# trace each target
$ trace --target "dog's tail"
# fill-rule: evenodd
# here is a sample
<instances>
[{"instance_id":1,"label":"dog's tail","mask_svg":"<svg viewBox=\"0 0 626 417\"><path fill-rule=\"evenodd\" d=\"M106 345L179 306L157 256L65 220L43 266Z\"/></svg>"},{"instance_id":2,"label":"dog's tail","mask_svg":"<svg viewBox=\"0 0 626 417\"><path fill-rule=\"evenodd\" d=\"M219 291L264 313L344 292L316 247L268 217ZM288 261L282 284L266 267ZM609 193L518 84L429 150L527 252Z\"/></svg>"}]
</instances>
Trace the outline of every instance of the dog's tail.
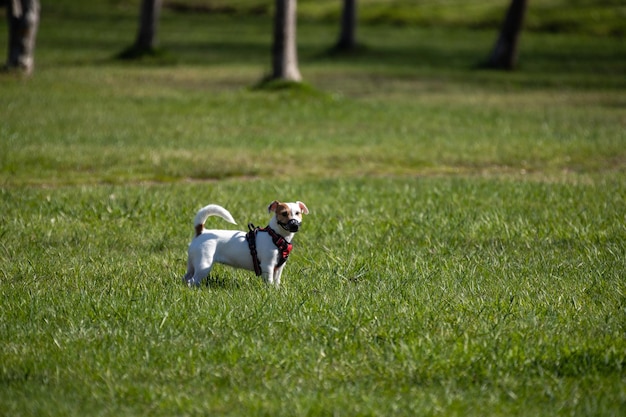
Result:
<instances>
[{"instance_id":1,"label":"dog's tail","mask_svg":"<svg viewBox=\"0 0 626 417\"><path fill-rule=\"evenodd\" d=\"M218 216L232 224L236 224L236 223L231 214L224 208L218 205L212 204L204 207L198 211L194 219L194 225L196 233L196 236L200 235L204 229L204 224L209 216Z\"/></svg>"}]
</instances>

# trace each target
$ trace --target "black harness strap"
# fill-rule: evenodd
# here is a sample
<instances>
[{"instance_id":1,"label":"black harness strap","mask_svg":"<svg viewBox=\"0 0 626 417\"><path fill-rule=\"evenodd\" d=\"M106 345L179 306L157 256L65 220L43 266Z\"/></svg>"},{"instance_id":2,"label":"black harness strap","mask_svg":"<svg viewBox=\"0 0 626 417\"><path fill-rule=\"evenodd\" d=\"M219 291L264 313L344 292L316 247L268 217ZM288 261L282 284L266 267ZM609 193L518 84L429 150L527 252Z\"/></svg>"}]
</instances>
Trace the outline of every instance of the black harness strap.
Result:
<instances>
[{"instance_id":1,"label":"black harness strap","mask_svg":"<svg viewBox=\"0 0 626 417\"><path fill-rule=\"evenodd\" d=\"M286 261L293 247L293 245L284 238L276 233L269 225L264 228L255 227L251 222L248 226L249 231L246 235L246 237L252 258L255 273L258 277L262 274L261 267L256 248L256 234L259 232L267 232L271 237L273 242L280 251L280 258L275 268L276 269L283 265Z\"/></svg>"},{"instance_id":2,"label":"black harness strap","mask_svg":"<svg viewBox=\"0 0 626 417\"><path fill-rule=\"evenodd\" d=\"M248 242L248 244L253 263L255 274L260 277L261 273L261 268L256 249L256 234L259 228L254 226L251 222L248 225L249 231L246 235L246 239Z\"/></svg>"}]
</instances>

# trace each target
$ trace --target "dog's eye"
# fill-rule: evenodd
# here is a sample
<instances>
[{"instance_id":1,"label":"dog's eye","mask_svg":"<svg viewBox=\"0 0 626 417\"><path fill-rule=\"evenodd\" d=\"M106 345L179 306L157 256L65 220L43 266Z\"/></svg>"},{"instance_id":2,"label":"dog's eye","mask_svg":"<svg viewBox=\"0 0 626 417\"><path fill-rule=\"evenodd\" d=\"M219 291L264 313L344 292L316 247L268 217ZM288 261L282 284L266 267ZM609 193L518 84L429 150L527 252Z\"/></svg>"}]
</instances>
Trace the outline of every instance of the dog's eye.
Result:
<instances>
[{"instance_id":1,"label":"dog's eye","mask_svg":"<svg viewBox=\"0 0 626 417\"><path fill-rule=\"evenodd\" d=\"M300 212L296 212L295 214L296 216L300 216L301 213Z\"/></svg>"},{"instance_id":2,"label":"dog's eye","mask_svg":"<svg viewBox=\"0 0 626 417\"><path fill-rule=\"evenodd\" d=\"M288 217L288 212L283 212L279 214L282 216L287 217Z\"/></svg>"}]
</instances>

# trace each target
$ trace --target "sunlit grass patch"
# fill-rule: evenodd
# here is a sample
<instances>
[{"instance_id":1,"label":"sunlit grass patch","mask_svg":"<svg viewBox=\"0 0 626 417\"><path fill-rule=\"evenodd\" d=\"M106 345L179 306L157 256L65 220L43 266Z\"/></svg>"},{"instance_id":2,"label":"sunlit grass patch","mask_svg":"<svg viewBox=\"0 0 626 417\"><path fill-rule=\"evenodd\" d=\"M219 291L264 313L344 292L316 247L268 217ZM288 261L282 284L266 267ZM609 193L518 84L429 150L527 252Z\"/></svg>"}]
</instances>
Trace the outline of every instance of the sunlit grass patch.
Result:
<instances>
[{"instance_id":1,"label":"sunlit grass patch","mask_svg":"<svg viewBox=\"0 0 626 417\"><path fill-rule=\"evenodd\" d=\"M565 184L487 179L418 178L410 179L342 180L238 181L160 186L101 186L3 191L2 314L4 405L36 414L49 410L83 413L98 409L104 414L131 413L158 405L157 415L205 410L238 414L260 409L281 415L321 410L343 414L383 412L393 405L402 414L460 410L472 416L483 412L524 415L531 400L540 414L565 409L577 415L589 410L608 416L619 408L625 351L622 330L624 236L622 182L612 180L590 184ZM252 273L219 267L199 290L189 290L180 281L185 268L185 248L192 234L191 218L199 206L213 201L228 207L239 222L264 223L266 203L279 196L306 201L311 211L297 237L280 291L267 288ZM222 227L214 218L211 227Z\"/></svg>"},{"instance_id":2,"label":"sunlit grass patch","mask_svg":"<svg viewBox=\"0 0 626 417\"><path fill-rule=\"evenodd\" d=\"M621 415L626 402L625 379L625 153L622 43L617 38L523 33L523 64L517 72L502 74L475 68L494 40L495 31L380 24L359 27L365 47L349 56L328 55L336 29L320 2L303 2L299 37L301 69L307 83L294 89L253 90L269 66L269 16L262 11L234 15L164 11L161 29L166 60L126 63L113 58L135 34L138 2L74 4L48 3L38 42L37 70L29 80L0 76L0 402L6 415L389 415ZM295 240L280 290L268 288L251 273L218 266L196 291L182 284L194 213L205 204L218 203L229 209L240 226L209 218L210 227L243 229L248 222L265 225L268 204L275 199L304 201L311 210Z\"/></svg>"}]
</instances>

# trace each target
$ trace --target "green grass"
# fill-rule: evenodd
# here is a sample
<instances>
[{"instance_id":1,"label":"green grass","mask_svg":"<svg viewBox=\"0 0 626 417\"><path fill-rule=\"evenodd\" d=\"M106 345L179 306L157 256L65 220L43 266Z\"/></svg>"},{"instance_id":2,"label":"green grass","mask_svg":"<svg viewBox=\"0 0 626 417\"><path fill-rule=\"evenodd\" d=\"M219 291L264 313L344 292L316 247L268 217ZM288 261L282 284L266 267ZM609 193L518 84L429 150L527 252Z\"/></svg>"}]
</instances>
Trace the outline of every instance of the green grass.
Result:
<instances>
[{"instance_id":1,"label":"green grass","mask_svg":"<svg viewBox=\"0 0 626 417\"><path fill-rule=\"evenodd\" d=\"M374 174L407 175L459 172L481 173L522 172L560 176L563 171L601 173L624 169L623 115L626 62L623 43L615 39L535 35L525 36L523 70L509 75L473 69L492 45L493 33L414 28L364 27L368 48L352 57L329 57L323 53L332 42L329 25L301 24L301 72L320 94L285 92L269 95L253 90L268 68L269 40L257 36L269 26L267 20L243 20L244 30L225 17L164 15L163 48L168 51L167 63L129 64L113 60L136 23L129 18L106 31L109 20L77 21L67 29L45 26L41 30L37 76L23 83L3 76L3 110L0 179L8 185L143 181L170 181L282 174L325 176ZM78 29L94 42L58 49L71 41ZM218 41L199 40L219 33ZM192 27L188 36L182 27Z\"/></svg>"},{"instance_id":2,"label":"green grass","mask_svg":"<svg viewBox=\"0 0 626 417\"><path fill-rule=\"evenodd\" d=\"M63 1L45 5L34 78L0 75L0 416L102 415L272 415L617 416L626 413L626 225L625 46L620 38L591 36L587 30L566 34L524 33L519 72L500 73L475 69L495 41L494 30L388 24L364 24L359 31L365 47L349 57L327 55L337 30L321 3L303 2L299 37L300 67L307 84L299 89L254 89L269 68L269 18L248 2L253 13L211 15L163 12L160 54L132 63L113 58L133 41L137 3L114 1L71 7ZM207 203L224 204L240 224L266 222L265 206L274 199L305 201L311 212L297 238L279 290L267 288L252 273L219 267L198 291L181 284L195 210ZM6 26L0 26L0 45L6 45ZM232 227L213 218L210 227Z\"/></svg>"},{"instance_id":3,"label":"green grass","mask_svg":"<svg viewBox=\"0 0 626 417\"><path fill-rule=\"evenodd\" d=\"M626 402L623 382L626 347L624 336L625 246L623 182L565 185L529 182L444 178L319 180L276 182L262 181L142 187L135 186L10 190L3 191L2 300L2 401L6 415L125 414L184 415L198 413L240 415L383 414L394 408L401 414L489 415L620 414ZM279 186L281 195L302 197L313 211L299 236L280 291L269 289L251 274L220 268L204 288L193 292L181 284L191 218L200 200L225 203L239 221L264 222L262 206L276 195Z\"/></svg>"}]
</instances>

